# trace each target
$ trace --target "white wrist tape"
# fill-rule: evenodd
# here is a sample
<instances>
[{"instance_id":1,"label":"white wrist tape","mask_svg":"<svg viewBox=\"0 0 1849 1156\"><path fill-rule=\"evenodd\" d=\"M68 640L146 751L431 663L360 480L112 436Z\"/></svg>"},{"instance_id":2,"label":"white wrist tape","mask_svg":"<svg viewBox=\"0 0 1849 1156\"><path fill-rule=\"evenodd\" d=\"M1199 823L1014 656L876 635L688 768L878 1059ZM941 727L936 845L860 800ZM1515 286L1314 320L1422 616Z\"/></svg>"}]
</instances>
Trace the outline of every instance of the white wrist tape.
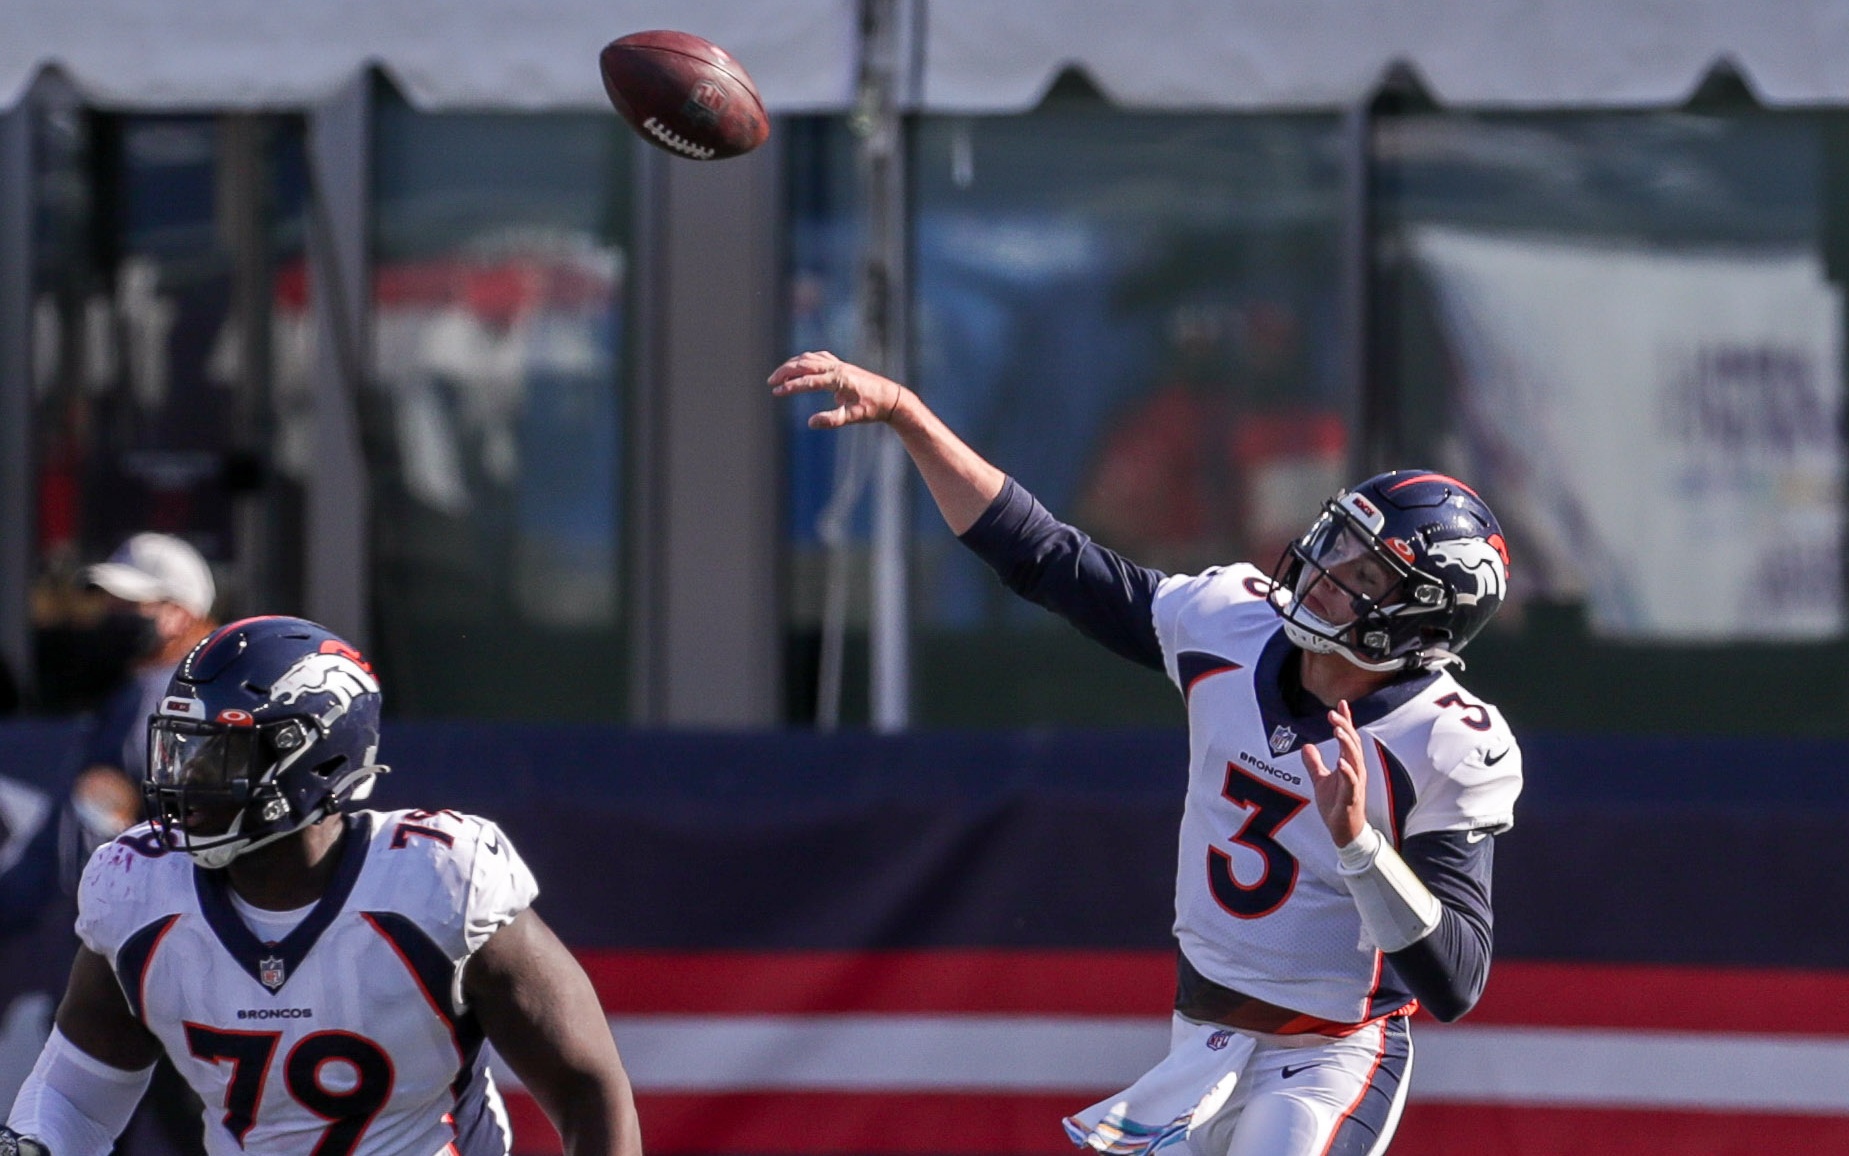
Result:
<instances>
[{"instance_id":1,"label":"white wrist tape","mask_svg":"<svg viewBox=\"0 0 1849 1156\"><path fill-rule=\"evenodd\" d=\"M133 1113L152 1077L153 1067L133 1072L112 1067L82 1051L54 1027L29 1075L19 1089L7 1123L16 1133L37 1139L55 1156L105 1156Z\"/></svg>"},{"instance_id":2,"label":"white wrist tape","mask_svg":"<svg viewBox=\"0 0 1849 1156\"><path fill-rule=\"evenodd\" d=\"M1338 849L1339 871L1352 895L1366 930L1381 951L1397 951L1419 941L1436 928L1444 911L1440 902L1418 878L1393 847L1372 826L1365 826L1355 841Z\"/></svg>"}]
</instances>

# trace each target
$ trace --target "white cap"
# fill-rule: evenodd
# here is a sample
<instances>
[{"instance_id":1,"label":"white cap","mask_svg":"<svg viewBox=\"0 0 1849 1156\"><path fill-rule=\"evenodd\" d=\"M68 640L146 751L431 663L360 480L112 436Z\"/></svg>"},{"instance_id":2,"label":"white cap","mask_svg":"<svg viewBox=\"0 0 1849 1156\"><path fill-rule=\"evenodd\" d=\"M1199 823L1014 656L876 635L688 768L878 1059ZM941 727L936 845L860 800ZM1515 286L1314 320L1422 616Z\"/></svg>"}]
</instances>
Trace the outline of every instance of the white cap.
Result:
<instances>
[{"instance_id":1,"label":"white cap","mask_svg":"<svg viewBox=\"0 0 1849 1156\"><path fill-rule=\"evenodd\" d=\"M141 533L129 539L105 562L88 567L88 581L117 597L135 603L171 602L181 606L200 618L209 618L217 591L209 565L193 547L178 537L156 533Z\"/></svg>"}]
</instances>

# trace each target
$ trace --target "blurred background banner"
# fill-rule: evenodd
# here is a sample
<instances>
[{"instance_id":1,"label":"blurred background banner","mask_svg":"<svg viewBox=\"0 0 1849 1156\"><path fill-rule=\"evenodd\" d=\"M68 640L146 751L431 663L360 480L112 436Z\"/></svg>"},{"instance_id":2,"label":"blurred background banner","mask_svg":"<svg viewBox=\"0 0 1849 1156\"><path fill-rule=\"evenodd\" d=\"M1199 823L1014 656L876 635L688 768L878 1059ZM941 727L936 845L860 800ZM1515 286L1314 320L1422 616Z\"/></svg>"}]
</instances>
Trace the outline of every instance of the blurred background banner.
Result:
<instances>
[{"instance_id":1,"label":"blurred background banner","mask_svg":"<svg viewBox=\"0 0 1849 1156\"><path fill-rule=\"evenodd\" d=\"M1460 1026L1423 1025L1401 1154L1848 1151L1849 871L1849 625L1844 615L1844 291L1849 233L1849 21L1839 0L1308 0L1248 3L937 0L352 0L10 0L0 34L0 715L7 834L0 850L0 1101L47 1027L71 949L69 888L82 826L70 786L111 692L146 664L145 622L85 582L86 568L144 529L184 538L210 563L219 618L302 613L363 644L387 698L385 804L462 807L502 819L542 878L541 909L587 963L635 1071L652 1152L990 1155L1066 1151L1058 1117L1121 1085L1162 1045L1185 732L1175 691L1007 593L942 527L922 489L764 396L768 369L800 348L883 354L972 444L1094 538L1169 572L1274 557L1343 481L1409 463L1466 477L1503 517L1513 555L1509 606L1470 646L1467 685L1500 705L1523 742L1529 776L1514 832L1498 841L1496 970L1483 1005ZM767 146L724 164L686 164L641 144L606 105L592 62L608 39L654 26L711 36L748 66L775 119ZM523 1150L551 1143L529 1101L515 1097Z\"/></svg>"},{"instance_id":2,"label":"blurred background banner","mask_svg":"<svg viewBox=\"0 0 1849 1156\"><path fill-rule=\"evenodd\" d=\"M1613 639L1696 642L1829 639L1842 632L1842 293L1813 253L1627 249L1430 228L1412 234L1412 256L1433 283L1448 337L1458 356L1466 407L1463 451L1477 480L1528 499L1502 507L1543 577L1523 587L1526 598L1585 601L1593 631ZM1647 389L1614 390L1613 382L1648 382Z\"/></svg>"},{"instance_id":3,"label":"blurred background banner","mask_svg":"<svg viewBox=\"0 0 1849 1156\"><path fill-rule=\"evenodd\" d=\"M402 722L388 736L380 806L446 806L496 815L542 882L538 908L588 967L634 1079L650 1151L690 1156L1056 1153L1070 1151L1060 1117L1124 1086L1164 1052L1176 961L1169 935L1185 738L1177 731L701 735L614 727ZM1829 914L1849 904L1849 849L1835 836L1849 812L1849 788L1837 776L1763 787L1755 804L1740 803L1740 765L1833 766L1849 757L1843 741L1711 744L1683 739L1594 741L1538 733L1523 738L1535 792L1497 852L1497 960L1484 1002L1460 1024L1417 1023L1418 1092L1404 1113L1399 1151L1622 1156L1652 1152L1837 1151L1849 1138L1849 948ZM31 936L0 946L0 1075L35 1050L69 951L69 910L58 906ZM0 729L0 756L15 767L55 758L71 728ZM509 1096L521 1153L556 1153L555 1135L515 1082Z\"/></svg>"}]
</instances>

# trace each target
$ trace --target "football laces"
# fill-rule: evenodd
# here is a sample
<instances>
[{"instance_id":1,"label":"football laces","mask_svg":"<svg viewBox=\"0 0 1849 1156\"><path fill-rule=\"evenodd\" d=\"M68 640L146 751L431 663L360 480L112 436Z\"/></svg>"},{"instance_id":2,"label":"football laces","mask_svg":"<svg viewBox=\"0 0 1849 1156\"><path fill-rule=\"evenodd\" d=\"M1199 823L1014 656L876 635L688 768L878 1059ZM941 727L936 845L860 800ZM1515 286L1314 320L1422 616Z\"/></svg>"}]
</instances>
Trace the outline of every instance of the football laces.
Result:
<instances>
[{"instance_id":1,"label":"football laces","mask_svg":"<svg viewBox=\"0 0 1849 1156\"><path fill-rule=\"evenodd\" d=\"M657 117L651 116L644 121L644 127L650 134L669 148L693 159L705 160L713 158L715 150L709 147L699 145L682 137L660 122Z\"/></svg>"}]
</instances>

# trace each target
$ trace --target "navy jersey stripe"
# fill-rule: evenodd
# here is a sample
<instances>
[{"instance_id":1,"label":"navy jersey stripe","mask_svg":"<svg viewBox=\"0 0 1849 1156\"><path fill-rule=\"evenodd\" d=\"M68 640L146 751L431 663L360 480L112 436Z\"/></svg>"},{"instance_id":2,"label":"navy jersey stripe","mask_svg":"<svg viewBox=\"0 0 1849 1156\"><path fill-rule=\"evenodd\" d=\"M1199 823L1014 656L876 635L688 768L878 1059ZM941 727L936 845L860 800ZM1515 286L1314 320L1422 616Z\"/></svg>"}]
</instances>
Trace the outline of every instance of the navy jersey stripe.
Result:
<instances>
[{"instance_id":1,"label":"navy jersey stripe","mask_svg":"<svg viewBox=\"0 0 1849 1156\"><path fill-rule=\"evenodd\" d=\"M512 1137L501 1125L504 1109L498 1114L489 1100L493 1090L488 1074L485 1052L478 1042L475 1052L454 1085L456 1104L452 1116L456 1137L454 1145L460 1156L507 1156L512 1144Z\"/></svg>"},{"instance_id":2,"label":"navy jersey stripe","mask_svg":"<svg viewBox=\"0 0 1849 1156\"><path fill-rule=\"evenodd\" d=\"M1360 1096L1337 1127L1326 1152L1328 1156L1363 1156L1384 1150L1397 1124L1406 1089L1405 1080L1411 1057L1410 1029L1405 1017L1395 1017L1382 1023L1383 1038L1376 1063Z\"/></svg>"},{"instance_id":3,"label":"navy jersey stripe","mask_svg":"<svg viewBox=\"0 0 1849 1156\"><path fill-rule=\"evenodd\" d=\"M1374 744L1382 764L1387 790L1387 803L1391 830L1387 833L1394 847L1398 848L1403 837L1405 818L1416 801L1416 793L1411 777L1404 764L1376 739Z\"/></svg>"},{"instance_id":4,"label":"navy jersey stripe","mask_svg":"<svg viewBox=\"0 0 1849 1156\"><path fill-rule=\"evenodd\" d=\"M395 950L421 988L433 1010L443 1018L456 1040L459 1061L466 1067L473 1048L480 1046L481 1030L474 1016L454 1010L451 1001L451 989L456 965L424 930L409 918L397 912L369 911L361 914Z\"/></svg>"},{"instance_id":5,"label":"navy jersey stripe","mask_svg":"<svg viewBox=\"0 0 1849 1156\"><path fill-rule=\"evenodd\" d=\"M370 815L359 813L346 816L339 861L326 891L309 916L279 943L269 945L259 940L233 908L229 895L228 874L223 870L194 869L195 889L204 918L228 953L257 981L263 984L261 961L267 957L281 960L283 974L271 990L278 991L297 970L310 949L343 908L365 864L372 831Z\"/></svg>"},{"instance_id":6,"label":"navy jersey stripe","mask_svg":"<svg viewBox=\"0 0 1849 1156\"><path fill-rule=\"evenodd\" d=\"M1366 1020L1390 1015L1404 1008L1413 1001L1413 994L1390 964L1390 959L1377 952L1380 957L1377 964L1374 984L1368 995L1362 1019Z\"/></svg>"},{"instance_id":7,"label":"navy jersey stripe","mask_svg":"<svg viewBox=\"0 0 1849 1156\"><path fill-rule=\"evenodd\" d=\"M1334 733L1327 717L1329 708L1298 689L1295 704L1307 713L1298 714L1286 692L1286 683L1297 684L1296 675L1285 665L1298 651L1280 626L1264 644L1254 671L1254 688L1267 732L1274 732L1280 725L1293 731L1299 743L1319 744L1332 738ZM1413 699L1441 675L1439 671L1416 670L1407 672L1350 704L1356 726L1365 728Z\"/></svg>"},{"instance_id":8,"label":"navy jersey stripe","mask_svg":"<svg viewBox=\"0 0 1849 1156\"><path fill-rule=\"evenodd\" d=\"M133 1016L145 1022L143 999L145 978L155 951L161 940L180 917L177 913L161 918L139 929L127 938L118 950L115 961L115 973Z\"/></svg>"},{"instance_id":9,"label":"navy jersey stripe","mask_svg":"<svg viewBox=\"0 0 1849 1156\"><path fill-rule=\"evenodd\" d=\"M366 911L361 916L388 942L419 986L431 1008L449 1027L458 1058L458 1072L451 1085L454 1106L451 1116L456 1135L456 1147L462 1156L505 1156L512 1138L504 1135L487 1099L489 1089L483 1046L485 1035L475 1015L456 1012L451 1001L451 986L456 966L443 950L416 922L395 911Z\"/></svg>"},{"instance_id":10,"label":"navy jersey stripe","mask_svg":"<svg viewBox=\"0 0 1849 1156\"><path fill-rule=\"evenodd\" d=\"M1190 695L1195 685L1204 678L1241 669L1241 664L1220 656L1198 651L1185 651L1177 655L1177 668L1180 684L1185 698Z\"/></svg>"}]
</instances>

